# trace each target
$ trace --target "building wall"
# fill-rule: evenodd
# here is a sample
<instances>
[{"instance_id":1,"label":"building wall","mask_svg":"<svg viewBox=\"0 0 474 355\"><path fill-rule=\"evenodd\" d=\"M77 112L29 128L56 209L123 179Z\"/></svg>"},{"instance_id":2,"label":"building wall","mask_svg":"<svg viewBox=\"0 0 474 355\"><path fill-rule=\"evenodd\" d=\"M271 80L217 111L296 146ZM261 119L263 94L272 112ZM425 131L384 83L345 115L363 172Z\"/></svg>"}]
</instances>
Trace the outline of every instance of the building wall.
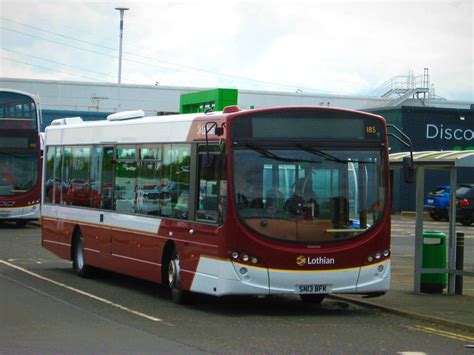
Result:
<instances>
[{"instance_id":1,"label":"building wall","mask_svg":"<svg viewBox=\"0 0 474 355\"><path fill-rule=\"evenodd\" d=\"M404 106L395 110L372 110L386 118L387 122L395 124L400 128L411 138L414 151L472 150L474 150L474 110L445 108ZM393 210L415 210L415 184L406 184L400 172L395 172L393 179ZM426 170L425 175L425 193L433 189L436 185L449 184L449 170ZM458 183L474 183L474 172L470 169L458 169ZM408 150L396 142L391 137L390 142L392 148L391 153Z\"/></svg>"},{"instance_id":2,"label":"building wall","mask_svg":"<svg viewBox=\"0 0 474 355\"><path fill-rule=\"evenodd\" d=\"M116 84L39 80L35 80L0 78L0 86L37 94L40 98L43 109L49 109L75 111L115 112L117 111L143 109L147 115L153 115L159 112L179 112L179 100L181 94L204 90L208 88L170 87L142 85L122 85L121 94L121 106L118 105L118 90ZM290 105L302 105L339 107L353 109L377 107L381 106L385 101L376 97L337 95L320 95L316 94L260 91L239 90L238 103L242 108L254 108Z\"/></svg>"}]
</instances>

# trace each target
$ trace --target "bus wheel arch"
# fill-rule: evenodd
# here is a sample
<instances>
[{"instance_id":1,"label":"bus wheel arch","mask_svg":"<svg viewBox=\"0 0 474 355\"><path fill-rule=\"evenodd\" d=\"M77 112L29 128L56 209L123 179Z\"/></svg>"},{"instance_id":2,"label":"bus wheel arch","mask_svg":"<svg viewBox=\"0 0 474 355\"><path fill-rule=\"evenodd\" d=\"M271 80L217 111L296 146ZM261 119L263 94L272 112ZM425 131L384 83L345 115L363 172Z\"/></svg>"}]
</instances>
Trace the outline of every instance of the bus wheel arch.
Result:
<instances>
[{"instance_id":1,"label":"bus wheel arch","mask_svg":"<svg viewBox=\"0 0 474 355\"><path fill-rule=\"evenodd\" d=\"M92 267L85 263L84 252L84 242L82 234L80 227L76 225L72 234L72 239L71 258L73 262L73 268L77 275L84 277L90 277L92 274Z\"/></svg>"}]
</instances>

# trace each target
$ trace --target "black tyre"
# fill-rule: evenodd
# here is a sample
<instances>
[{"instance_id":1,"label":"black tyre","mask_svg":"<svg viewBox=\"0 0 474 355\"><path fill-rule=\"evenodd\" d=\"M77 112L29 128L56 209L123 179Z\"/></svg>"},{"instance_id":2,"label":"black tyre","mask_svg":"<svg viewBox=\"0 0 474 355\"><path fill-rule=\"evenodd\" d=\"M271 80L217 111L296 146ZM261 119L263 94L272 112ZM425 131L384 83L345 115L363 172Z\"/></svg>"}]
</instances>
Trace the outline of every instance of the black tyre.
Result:
<instances>
[{"instance_id":1,"label":"black tyre","mask_svg":"<svg viewBox=\"0 0 474 355\"><path fill-rule=\"evenodd\" d=\"M84 244L82 234L79 230L75 234L73 246L73 256L72 254L73 262L73 268L78 275L82 277L89 277L92 275L93 267L86 265L84 255Z\"/></svg>"},{"instance_id":2,"label":"black tyre","mask_svg":"<svg viewBox=\"0 0 474 355\"><path fill-rule=\"evenodd\" d=\"M324 299L326 295L324 294L300 294L301 301L306 303L310 303L321 304Z\"/></svg>"},{"instance_id":3,"label":"black tyre","mask_svg":"<svg viewBox=\"0 0 474 355\"><path fill-rule=\"evenodd\" d=\"M180 264L179 257L177 253L176 249L173 249L171 256L168 262L167 275L168 276L167 280L168 284L167 285L169 289L171 297L174 302L178 304L189 304L192 300L192 293L182 290L180 282Z\"/></svg>"},{"instance_id":4,"label":"black tyre","mask_svg":"<svg viewBox=\"0 0 474 355\"><path fill-rule=\"evenodd\" d=\"M442 219L442 215L440 213L436 212L430 212L430 216L433 220L438 221L440 221Z\"/></svg>"}]
</instances>

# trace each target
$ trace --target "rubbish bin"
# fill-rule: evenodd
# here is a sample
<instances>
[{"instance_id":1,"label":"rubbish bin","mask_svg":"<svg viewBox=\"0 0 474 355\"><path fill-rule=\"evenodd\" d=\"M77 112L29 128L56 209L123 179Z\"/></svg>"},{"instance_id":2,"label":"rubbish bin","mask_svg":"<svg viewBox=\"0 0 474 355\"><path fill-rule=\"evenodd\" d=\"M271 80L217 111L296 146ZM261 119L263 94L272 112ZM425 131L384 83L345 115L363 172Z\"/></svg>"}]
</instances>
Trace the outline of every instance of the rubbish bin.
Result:
<instances>
[{"instance_id":1,"label":"rubbish bin","mask_svg":"<svg viewBox=\"0 0 474 355\"><path fill-rule=\"evenodd\" d=\"M446 269L447 265L446 256L446 236L444 233L433 231L425 231L423 234L422 267L423 268L429 268ZM433 274L421 273L421 292L426 293L442 293L447 283L447 275L446 271L441 273L435 273Z\"/></svg>"}]
</instances>

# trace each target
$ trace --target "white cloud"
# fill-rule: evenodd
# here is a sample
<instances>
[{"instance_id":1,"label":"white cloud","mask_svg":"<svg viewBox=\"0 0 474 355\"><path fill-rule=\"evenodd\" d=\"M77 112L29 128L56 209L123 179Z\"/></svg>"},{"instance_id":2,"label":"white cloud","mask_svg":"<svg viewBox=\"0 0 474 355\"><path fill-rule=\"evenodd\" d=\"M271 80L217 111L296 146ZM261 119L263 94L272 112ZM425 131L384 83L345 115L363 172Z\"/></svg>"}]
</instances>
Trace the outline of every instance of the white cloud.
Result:
<instances>
[{"instance_id":1,"label":"white cloud","mask_svg":"<svg viewBox=\"0 0 474 355\"><path fill-rule=\"evenodd\" d=\"M452 1L262 1L252 2L230 1L137 1L122 3L91 1L43 2L36 1L0 2L2 16L19 24L0 20L2 27L49 39L48 41L3 29L0 30L2 46L36 56L110 75L103 76L26 57L21 60L38 66L53 67L63 72L53 72L19 63L2 60L1 76L82 80L66 73L95 77L99 80L113 81L117 73L117 59L90 52L94 51L116 56L117 52L28 28L20 25L25 24L111 48L118 48L118 12L113 9L118 6L131 7L125 14L123 81L134 83L197 86L226 86L251 89L284 90L293 91L298 87L344 94L366 94L393 75L407 75L409 69L419 74L428 66L438 94L453 99L474 100L473 79L474 72L473 33L473 6L470 0ZM194 71L189 68L148 59L142 56L195 68L200 68L205 71ZM87 51L56 44L51 40L91 50ZM1 54L20 60L21 55ZM263 82L278 83L289 87L267 84ZM236 77L244 77L260 81L243 80ZM220 76L216 73L230 74L234 76ZM129 56L130 52L143 57Z\"/></svg>"}]
</instances>

